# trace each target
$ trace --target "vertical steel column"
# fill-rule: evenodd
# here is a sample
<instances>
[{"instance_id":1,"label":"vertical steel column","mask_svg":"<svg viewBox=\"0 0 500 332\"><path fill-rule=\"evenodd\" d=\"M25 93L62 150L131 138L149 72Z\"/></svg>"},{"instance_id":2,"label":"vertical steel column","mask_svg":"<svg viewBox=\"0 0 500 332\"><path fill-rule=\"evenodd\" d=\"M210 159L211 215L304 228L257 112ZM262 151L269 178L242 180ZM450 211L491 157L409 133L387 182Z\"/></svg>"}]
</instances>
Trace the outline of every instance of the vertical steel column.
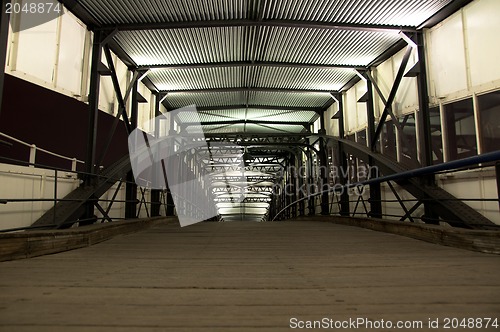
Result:
<instances>
[{"instance_id":1,"label":"vertical steel column","mask_svg":"<svg viewBox=\"0 0 500 332\"><path fill-rule=\"evenodd\" d=\"M151 192L151 216L154 217L160 216L161 198L161 191L152 189ZM160 109L160 96L157 92L155 95L155 139L161 139L160 134L160 118L161 114ZM156 176L161 173L157 170L154 171L155 176ZM161 183L162 179L156 179L155 183ZM154 164L158 167L158 162Z\"/></svg>"},{"instance_id":2,"label":"vertical steel column","mask_svg":"<svg viewBox=\"0 0 500 332\"><path fill-rule=\"evenodd\" d=\"M127 174L126 195L125 218L128 219L133 218L137 218L137 185L134 178L132 170ZM132 93L130 122L131 126L131 130L137 129L138 121L138 80L133 81Z\"/></svg>"},{"instance_id":3,"label":"vertical steel column","mask_svg":"<svg viewBox=\"0 0 500 332\"><path fill-rule=\"evenodd\" d=\"M497 195L499 199L499 210L500 208L500 162L497 162L495 165L496 178L497 188Z\"/></svg>"},{"instance_id":4,"label":"vertical steel column","mask_svg":"<svg viewBox=\"0 0 500 332\"><path fill-rule=\"evenodd\" d=\"M8 1L3 0L1 1L2 7L0 14L0 116L1 114L3 98L4 82L6 61L9 30L9 23L10 15L6 13L5 5Z\"/></svg>"},{"instance_id":5,"label":"vertical steel column","mask_svg":"<svg viewBox=\"0 0 500 332\"><path fill-rule=\"evenodd\" d=\"M423 32L418 32L416 36L417 38L417 42L419 61L419 69L417 77L418 94L419 102L419 115L418 119L419 123L420 151L419 153L422 166L430 166L433 164L432 145L431 126L430 119L429 100L427 80L426 58L425 47L425 40ZM438 215L432 209L430 200L424 200L424 221L430 223L437 224ZM428 175L423 178L423 185L432 185L435 183L435 179L434 175ZM453 128L455 128L453 123Z\"/></svg>"},{"instance_id":6,"label":"vertical steel column","mask_svg":"<svg viewBox=\"0 0 500 332\"><path fill-rule=\"evenodd\" d=\"M308 156L307 154L308 160L308 184L309 188L308 189L308 193L311 197L308 200L308 215L310 216L314 216L316 211L314 210L316 209L315 204L315 197L311 195L315 194L315 186L314 175L313 171L314 165L312 157L312 152L310 148L308 148Z\"/></svg>"},{"instance_id":7,"label":"vertical steel column","mask_svg":"<svg viewBox=\"0 0 500 332\"><path fill-rule=\"evenodd\" d=\"M99 106L100 80L100 75L98 69L101 62L102 52L102 32L97 30L98 31L94 31L91 64L89 95L89 108L87 146L86 163L85 168L86 172L84 184L88 186L92 185L97 179L94 177L95 173L97 135ZM94 216L94 202L87 202L85 205L85 212L82 218L86 220L80 224L92 224Z\"/></svg>"},{"instance_id":8,"label":"vertical steel column","mask_svg":"<svg viewBox=\"0 0 500 332\"><path fill-rule=\"evenodd\" d=\"M290 161L291 166L290 171L290 177L291 181L290 182L289 195L291 195L290 199L290 203L295 202L297 199L297 180L298 182L296 168L297 165L296 156L295 154L291 154ZM291 217L297 217L297 206L296 204L291 207L292 210Z\"/></svg>"},{"instance_id":9,"label":"vertical steel column","mask_svg":"<svg viewBox=\"0 0 500 332\"><path fill-rule=\"evenodd\" d=\"M102 48L101 39L102 35L101 31L94 31L94 36L92 52L90 81L89 102L88 140L87 149L86 167L87 177L87 185L91 185L92 176L95 172L96 152L97 128L98 122L100 82L100 75L98 69L101 62L102 52Z\"/></svg>"},{"instance_id":10,"label":"vertical steel column","mask_svg":"<svg viewBox=\"0 0 500 332\"><path fill-rule=\"evenodd\" d=\"M166 205L167 203L166 211L166 215L169 216L174 216L175 214L175 206L171 191L167 181L166 196ZM172 114L169 114L169 130L168 135L173 136L177 134L174 130L174 118ZM171 162L167 164L165 164L165 168L171 167L175 167L171 160ZM172 149L175 147L168 147Z\"/></svg>"},{"instance_id":11,"label":"vertical steel column","mask_svg":"<svg viewBox=\"0 0 500 332\"><path fill-rule=\"evenodd\" d=\"M346 178L342 175L348 174L348 163L346 154L342 143L340 143L339 146L340 169L341 167L340 182L342 186L347 184ZM344 116L343 98L342 94L338 94L337 98L338 100L338 115L339 137L342 139L345 139ZM350 216L350 205L348 191L344 188L341 194L340 205L340 216Z\"/></svg>"},{"instance_id":12,"label":"vertical steel column","mask_svg":"<svg viewBox=\"0 0 500 332\"><path fill-rule=\"evenodd\" d=\"M320 145L319 150L319 155L318 155L320 166L320 183L319 190L322 192L321 197L321 215L329 215L329 195L328 190L329 186L328 175L327 168L328 170L328 161L327 150L324 137L320 137L319 141ZM325 111L323 110L320 115L320 126L319 135L326 135L325 116Z\"/></svg>"},{"instance_id":13,"label":"vertical steel column","mask_svg":"<svg viewBox=\"0 0 500 332\"><path fill-rule=\"evenodd\" d=\"M299 157L297 165L298 165L298 171L300 172L297 172L299 190L298 195L298 199L300 200L299 205L299 216L305 216L305 202L301 199L305 196L303 195L306 191L305 185L306 186L305 176L306 178L305 167L303 160L303 153L301 150L299 153Z\"/></svg>"},{"instance_id":14,"label":"vertical steel column","mask_svg":"<svg viewBox=\"0 0 500 332\"><path fill-rule=\"evenodd\" d=\"M376 135L375 118L373 85L370 79L367 76L367 92L368 98L366 102L367 108L368 135L367 136L371 151L376 151L376 144L375 133ZM380 182L376 184L370 184L370 196L369 200L370 206L370 216L376 218L382 218L381 187ZM370 167L370 178L377 176L376 171L377 170L372 167L374 164L373 158L369 157L368 163Z\"/></svg>"}]
</instances>

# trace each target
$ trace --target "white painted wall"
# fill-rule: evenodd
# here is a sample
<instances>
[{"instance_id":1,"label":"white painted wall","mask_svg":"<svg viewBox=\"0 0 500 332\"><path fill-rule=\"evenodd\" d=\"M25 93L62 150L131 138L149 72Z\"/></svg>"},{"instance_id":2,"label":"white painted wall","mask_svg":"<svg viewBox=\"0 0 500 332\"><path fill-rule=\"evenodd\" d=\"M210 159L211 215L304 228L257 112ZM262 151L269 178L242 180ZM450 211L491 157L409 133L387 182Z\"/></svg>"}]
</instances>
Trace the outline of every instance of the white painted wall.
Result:
<instances>
[{"instance_id":1,"label":"white painted wall","mask_svg":"<svg viewBox=\"0 0 500 332\"><path fill-rule=\"evenodd\" d=\"M0 164L0 199L53 199L54 195L55 183L54 179L55 173L51 170L5 164ZM0 230L26 227L30 226L48 210L53 206L53 202L11 202L7 204L0 204ZM57 189L57 196L59 200L78 187L80 183L75 174L70 172L58 172ZM112 207L109 214L111 218L124 218L125 214L125 203L119 202L115 202ZM112 188L101 197L101 200L111 200L118 185L116 183ZM115 199L121 201L125 200L125 185L122 185ZM150 201L150 191L147 191L145 196L149 213L151 212ZM139 216L141 218L147 218L147 213L143 203ZM110 203L108 202L101 202L101 206L106 210ZM96 208L95 213L97 217L103 217ZM163 206L160 210L160 214L164 215ZM138 190L138 199L141 199L140 191Z\"/></svg>"},{"instance_id":2,"label":"white painted wall","mask_svg":"<svg viewBox=\"0 0 500 332\"><path fill-rule=\"evenodd\" d=\"M498 199L498 195L496 185L496 178L494 168L490 168L480 169L440 175L437 178L438 185L443 188L458 198L468 199L472 198L483 199ZM494 222L500 225L500 214L498 201L494 202L466 201L464 202Z\"/></svg>"},{"instance_id":3,"label":"white painted wall","mask_svg":"<svg viewBox=\"0 0 500 332\"><path fill-rule=\"evenodd\" d=\"M338 103L336 102L328 108L328 109L325 113L325 123L327 134L327 135L334 136L339 136L339 120L333 119L331 118L337 113L338 109Z\"/></svg>"},{"instance_id":4,"label":"white painted wall","mask_svg":"<svg viewBox=\"0 0 500 332\"><path fill-rule=\"evenodd\" d=\"M0 198L5 199L50 199L54 198L54 171L34 168L3 164L0 165ZM52 207L54 203L48 202L21 202L17 203L0 204L0 229L7 229L30 226L35 221L42 216L44 212ZM58 176L58 197L61 198L79 186L79 180L71 173L60 173Z\"/></svg>"},{"instance_id":5,"label":"white painted wall","mask_svg":"<svg viewBox=\"0 0 500 332\"><path fill-rule=\"evenodd\" d=\"M86 75L83 75L85 64L85 49L90 42L85 25L64 8L64 14L56 19L41 25L15 33L9 28L9 40L7 54L6 73L59 92L66 95L80 99L84 90ZM13 24L23 20L23 14L18 15L12 15Z\"/></svg>"}]
</instances>

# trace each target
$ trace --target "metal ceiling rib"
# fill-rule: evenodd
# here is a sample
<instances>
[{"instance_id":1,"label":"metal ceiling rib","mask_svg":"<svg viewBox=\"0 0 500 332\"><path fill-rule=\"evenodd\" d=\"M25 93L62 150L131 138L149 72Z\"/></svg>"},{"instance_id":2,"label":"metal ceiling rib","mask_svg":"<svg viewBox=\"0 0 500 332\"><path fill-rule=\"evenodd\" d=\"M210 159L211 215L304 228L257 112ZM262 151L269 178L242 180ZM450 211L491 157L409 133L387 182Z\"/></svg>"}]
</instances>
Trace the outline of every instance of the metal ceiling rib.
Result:
<instances>
[{"instance_id":1,"label":"metal ceiling rib","mask_svg":"<svg viewBox=\"0 0 500 332\"><path fill-rule=\"evenodd\" d=\"M285 118L289 121L302 122L306 122L310 123L315 121L319 115L315 112L311 111L287 111L265 110L250 110L247 117L249 120L262 121L281 121Z\"/></svg>"},{"instance_id":2,"label":"metal ceiling rib","mask_svg":"<svg viewBox=\"0 0 500 332\"><path fill-rule=\"evenodd\" d=\"M180 124L187 123L193 124L198 122L203 123L224 122L240 120L248 120L253 122L257 122L261 121L265 124L270 122L274 122L278 123L286 120L287 123L297 122L298 124L307 123L313 123L318 118L318 114L313 111L290 111L284 110L280 111L276 110L256 109L234 109L232 110L227 110L211 112L209 111L200 111L195 115L190 112L182 112L177 115L177 118Z\"/></svg>"},{"instance_id":3,"label":"metal ceiling rib","mask_svg":"<svg viewBox=\"0 0 500 332\"><path fill-rule=\"evenodd\" d=\"M197 89L229 88L244 87L260 87L290 89L306 89L317 90L336 91L346 84L355 75L353 70L349 69L303 68L279 67L244 67L222 67L187 69L163 69L153 70L148 77L159 90L166 91Z\"/></svg>"},{"instance_id":4,"label":"metal ceiling rib","mask_svg":"<svg viewBox=\"0 0 500 332\"><path fill-rule=\"evenodd\" d=\"M331 99L328 94L320 93L310 93L306 94L288 93L262 92L253 91L249 93L248 103L252 105L263 105L291 107L316 107L320 108L327 102Z\"/></svg>"},{"instance_id":5,"label":"metal ceiling rib","mask_svg":"<svg viewBox=\"0 0 500 332\"><path fill-rule=\"evenodd\" d=\"M168 95L167 99L170 105L174 108L181 108L186 106L196 104L194 105L202 107L211 106L226 106L246 103L246 92L220 92L216 93L201 93L189 94L191 93L174 94Z\"/></svg>"},{"instance_id":6,"label":"metal ceiling rib","mask_svg":"<svg viewBox=\"0 0 500 332\"><path fill-rule=\"evenodd\" d=\"M171 91L187 89L231 88L246 86L251 68L247 67L236 68L236 67L205 68L195 69L171 70L153 70L148 76L154 85L160 90L167 91Z\"/></svg>"}]
</instances>

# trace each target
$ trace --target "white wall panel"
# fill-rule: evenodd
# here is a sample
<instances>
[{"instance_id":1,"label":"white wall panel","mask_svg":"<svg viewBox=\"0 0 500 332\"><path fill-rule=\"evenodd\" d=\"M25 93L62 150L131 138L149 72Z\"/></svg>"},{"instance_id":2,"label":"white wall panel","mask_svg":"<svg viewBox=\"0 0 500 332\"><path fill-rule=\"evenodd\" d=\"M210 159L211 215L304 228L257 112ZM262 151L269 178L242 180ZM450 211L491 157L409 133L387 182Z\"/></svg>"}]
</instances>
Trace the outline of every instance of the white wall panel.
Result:
<instances>
[{"instance_id":1,"label":"white wall panel","mask_svg":"<svg viewBox=\"0 0 500 332\"><path fill-rule=\"evenodd\" d=\"M145 103L140 103L138 111L138 127L144 131L150 133L154 130L154 126L153 121L149 121L154 118L154 113L152 113L152 106L154 106L154 103L152 103L152 94L150 90L143 84L139 82L138 90L141 95L149 102Z\"/></svg>"},{"instance_id":2,"label":"white wall panel","mask_svg":"<svg viewBox=\"0 0 500 332\"><path fill-rule=\"evenodd\" d=\"M409 109L414 110L418 107L418 95L417 80L411 76L410 78L404 77L401 82L396 95L394 107L394 111L396 115L400 115L409 111ZM406 52L406 48L399 52L394 56L392 61L393 69L392 68L393 77L391 83L391 88L397 74L400 68L403 57ZM417 61L417 57L416 50L413 50L408 63L405 69L405 73L411 69L415 65ZM389 93L387 93L386 98L387 98Z\"/></svg>"},{"instance_id":3,"label":"white wall panel","mask_svg":"<svg viewBox=\"0 0 500 332\"><path fill-rule=\"evenodd\" d=\"M345 128L347 133L354 132L357 127L357 121L358 123L357 114L357 108L356 89L353 87L346 92L346 96L344 104L344 115L346 122Z\"/></svg>"},{"instance_id":4,"label":"white wall panel","mask_svg":"<svg viewBox=\"0 0 500 332\"><path fill-rule=\"evenodd\" d=\"M481 0L474 2L464 9L466 33L469 49L471 82L473 86L484 84L500 79L500 65L497 63L500 58L500 38L498 34L500 31L500 0Z\"/></svg>"},{"instance_id":5,"label":"white wall panel","mask_svg":"<svg viewBox=\"0 0 500 332\"><path fill-rule=\"evenodd\" d=\"M56 48L57 36L57 32L58 20L53 20L44 24L19 32L18 38L17 55L17 61L16 70L37 78L45 82L52 82L55 65L57 46ZM22 14L20 19L23 20Z\"/></svg>"},{"instance_id":6,"label":"white wall panel","mask_svg":"<svg viewBox=\"0 0 500 332\"><path fill-rule=\"evenodd\" d=\"M67 13L61 17L60 47L59 52L57 79L57 86L70 91L76 95L80 95L82 81L83 59L85 40L85 27L78 23L74 17L70 14Z\"/></svg>"},{"instance_id":7,"label":"white wall panel","mask_svg":"<svg viewBox=\"0 0 500 332\"><path fill-rule=\"evenodd\" d=\"M362 102L362 103L357 102L356 104L357 114L357 130L358 128L366 126L367 122L367 110L366 103ZM356 93L356 101L357 101L366 94L367 90L367 85L365 81L360 81L355 85Z\"/></svg>"},{"instance_id":8,"label":"white wall panel","mask_svg":"<svg viewBox=\"0 0 500 332\"><path fill-rule=\"evenodd\" d=\"M115 114L115 109L117 109L115 101L116 99L114 88L111 77L109 76L101 76L100 88L99 101L99 109L103 111L111 114ZM107 60L103 52L101 60L104 65L108 66ZM116 65L117 60L116 59L116 55L112 54L113 63Z\"/></svg>"},{"instance_id":9,"label":"white wall panel","mask_svg":"<svg viewBox=\"0 0 500 332\"><path fill-rule=\"evenodd\" d=\"M0 197L7 199L52 199L54 196L54 171L4 164L0 164ZM0 229L7 229L23 227L27 227L31 225L49 209L54 205L50 202L21 202L19 203L10 203L0 205ZM74 189L79 185L79 180L74 177L67 177L60 172L58 179L58 197L62 198Z\"/></svg>"},{"instance_id":10,"label":"white wall panel","mask_svg":"<svg viewBox=\"0 0 500 332\"><path fill-rule=\"evenodd\" d=\"M334 104L330 106L325 114L325 119L327 135L334 136L339 136L339 120L333 119L331 118L337 113L338 109L338 103L334 103Z\"/></svg>"},{"instance_id":11,"label":"white wall panel","mask_svg":"<svg viewBox=\"0 0 500 332\"><path fill-rule=\"evenodd\" d=\"M463 34L463 26L460 12L459 12L435 28L430 31L428 40L428 50L429 77L432 82L434 89L430 91L431 95L439 97L465 90L468 88L467 82L465 48Z\"/></svg>"},{"instance_id":12,"label":"white wall panel","mask_svg":"<svg viewBox=\"0 0 500 332\"><path fill-rule=\"evenodd\" d=\"M475 199L479 198L484 199L498 199L498 194L496 191L496 180L494 170L490 169L484 169L480 170L475 170L467 171L446 175L445 174L438 176L438 185L458 198L465 199ZM498 211L498 202L464 201L465 203L479 212L496 224L500 224L500 214Z\"/></svg>"},{"instance_id":13,"label":"white wall panel","mask_svg":"<svg viewBox=\"0 0 500 332\"><path fill-rule=\"evenodd\" d=\"M374 74L378 85L384 96L386 98L388 97L394 81L393 62L393 58L390 58L377 67ZM383 111L385 106L378 94L379 93L375 93L375 105L376 113L379 118Z\"/></svg>"}]
</instances>

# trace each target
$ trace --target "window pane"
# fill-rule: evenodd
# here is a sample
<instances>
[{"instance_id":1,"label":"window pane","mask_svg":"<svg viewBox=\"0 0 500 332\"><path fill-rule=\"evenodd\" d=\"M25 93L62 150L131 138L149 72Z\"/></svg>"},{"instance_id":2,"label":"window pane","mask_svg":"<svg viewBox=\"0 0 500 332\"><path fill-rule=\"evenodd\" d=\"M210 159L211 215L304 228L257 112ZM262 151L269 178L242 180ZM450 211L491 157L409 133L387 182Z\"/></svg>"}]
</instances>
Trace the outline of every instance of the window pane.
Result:
<instances>
[{"instance_id":1,"label":"window pane","mask_svg":"<svg viewBox=\"0 0 500 332\"><path fill-rule=\"evenodd\" d=\"M415 114L410 114L405 116L404 116L400 122L402 127L402 133L401 142L402 146L400 148L402 156L401 161L405 166L410 168L414 168L419 166L417 155L416 127Z\"/></svg>"},{"instance_id":2,"label":"window pane","mask_svg":"<svg viewBox=\"0 0 500 332\"><path fill-rule=\"evenodd\" d=\"M384 123L384 124L382 132L382 153L386 156L395 159L397 159L396 141L395 129L394 125L391 120Z\"/></svg>"},{"instance_id":3,"label":"window pane","mask_svg":"<svg viewBox=\"0 0 500 332\"><path fill-rule=\"evenodd\" d=\"M450 160L455 160L477 155L477 146L473 104L472 99L468 99L466 100L446 105L445 106L445 111L448 134L446 138L448 143Z\"/></svg>"},{"instance_id":4,"label":"window pane","mask_svg":"<svg viewBox=\"0 0 500 332\"><path fill-rule=\"evenodd\" d=\"M440 111L439 107L429 109L429 113L430 119L431 133L433 156L433 164L438 164L443 163L444 159L443 158L443 148L442 135L441 120Z\"/></svg>"},{"instance_id":5,"label":"window pane","mask_svg":"<svg viewBox=\"0 0 500 332\"><path fill-rule=\"evenodd\" d=\"M357 142L361 144L366 147L367 145L366 130L363 130L357 133Z\"/></svg>"},{"instance_id":6,"label":"window pane","mask_svg":"<svg viewBox=\"0 0 500 332\"><path fill-rule=\"evenodd\" d=\"M483 149L484 152L490 152L500 150L500 90L495 92L484 95L478 97L480 117L481 121L481 130Z\"/></svg>"}]
</instances>

